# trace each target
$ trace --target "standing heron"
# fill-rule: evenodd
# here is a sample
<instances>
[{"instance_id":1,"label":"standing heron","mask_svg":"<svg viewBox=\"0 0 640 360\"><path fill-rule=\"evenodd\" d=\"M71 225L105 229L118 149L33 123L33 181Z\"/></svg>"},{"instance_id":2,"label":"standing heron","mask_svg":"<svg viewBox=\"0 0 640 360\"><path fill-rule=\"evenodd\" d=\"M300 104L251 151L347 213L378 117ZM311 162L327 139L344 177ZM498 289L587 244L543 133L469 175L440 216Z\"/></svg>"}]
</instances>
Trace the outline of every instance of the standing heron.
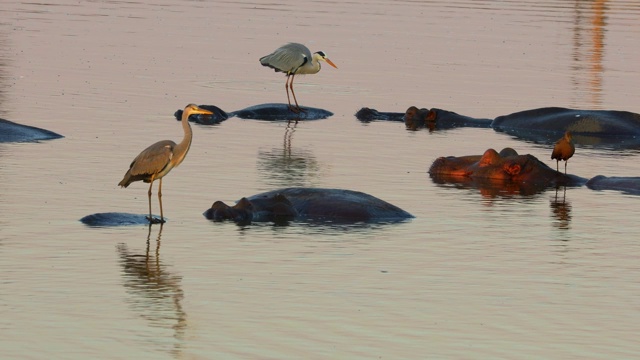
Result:
<instances>
[{"instance_id":1,"label":"standing heron","mask_svg":"<svg viewBox=\"0 0 640 360\"><path fill-rule=\"evenodd\" d=\"M565 175L568 159L572 157L575 151L575 147L572 141L572 134L570 131L566 131L564 135L561 139L556 142L550 159L557 159L557 171L559 171L558 164L560 160L565 160Z\"/></svg>"},{"instance_id":2,"label":"standing heron","mask_svg":"<svg viewBox=\"0 0 640 360\"><path fill-rule=\"evenodd\" d=\"M162 178L183 161L190 147L192 140L192 131L188 119L191 114L212 114L212 112L200 108L194 104L190 104L185 107L182 116L181 121L184 132L184 139L178 144L170 140L163 140L155 143L144 150L133 160L128 171L118 185L125 188L133 182L141 180L146 183L150 183L148 192L149 210L149 215L148 220L152 223L164 223L163 211L161 198ZM153 181L159 179L158 197L160 209L160 220L153 218L151 208L151 198Z\"/></svg>"},{"instance_id":3,"label":"standing heron","mask_svg":"<svg viewBox=\"0 0 640 360\"><path fill-rule=\"evenodd\" d=\"M296 74L315 74L319 72L321 68L320 61L324 61L333 67L337 69L337 67L332 61L327 58L325 53L321 51L316 52L312 55L309 49L304 45L297 43L289 43L277 49L272 53L260 58L260 63L264 66L272 67L276 72L282 72L286 74L287 78L285 83L285 87L287 94L289 109L295 113L303 111L298 104L293 88L293 81ZM296 106L294 107L290 104L289 89L293 95L294 101Z\"/></svg>"}]
</instances>

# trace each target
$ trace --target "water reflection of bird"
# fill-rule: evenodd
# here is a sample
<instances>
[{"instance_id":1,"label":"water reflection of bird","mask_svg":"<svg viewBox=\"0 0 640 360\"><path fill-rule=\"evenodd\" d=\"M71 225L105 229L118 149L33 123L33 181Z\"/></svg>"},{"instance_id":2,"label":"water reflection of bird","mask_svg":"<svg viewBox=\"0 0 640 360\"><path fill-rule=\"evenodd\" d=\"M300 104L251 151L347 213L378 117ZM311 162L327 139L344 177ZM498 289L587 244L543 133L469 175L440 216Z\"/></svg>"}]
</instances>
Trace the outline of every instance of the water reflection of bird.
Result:
<instances>
[{"instance_id":1,"label":"water reflection of bird","mask_svg":"<svg viewBox=\"0 0 640 360\"><path fill-rule=\"evenodd\" d=\"M564 230L569 229L570 223L572 218L571 213L571 209L572 207L570 202L566 201L566 187L563 186L563 195L561 199L558 196L558 189L556 187L555 198L550 200L550 206L553 215L557 221L554 226Z\"/></svg>"},{"instance_id":2,"label":"water reflection of bird","mask_svg":"<svg viewBox=\"0 0 640 360\"><path fill-rule=\"evenodd\" d=\"M336 69L337 67L332 61L327 58L325 53L321 51L316 52L312 55L309 49L304 45L297 43L289 43L277 49L272 53L260 58L260 63L264 66L272 67L276 72L284 72L287 76L285 87L287 93L289 109L296 113L303 111L298 104L293 88L293 81L296 74L315 74L319 72L321 68L320 61L324 61ZM291 104L289 94L289 88L294 98L295 108Z\"/></svg>"},{"instance_id":3,"label":"water reflection of bird","mask_svg":"<svg viewBox=\"0 0 640 360\"><path fill-rule=\"evenodd\" d=\"M572 157L575 151L575 147L572 141L572 134L570 131L566 131L564 135L561 139L557 141L552 152L551 159L557 159L557 171L559 171L558 164L560 160L565 160L565 175L568 159Z\"/></svg>"},{"instance_id":4,"label":"water reflection of bird","mask_svg":"<svg viewBox=\"0 0 640 360\"><path fill-rule=\"evenodd\" d=\"M178 358L180 354L187 326L187 315L182 306L182 301L184 297L184 292L181 286L182 277L170 272L160 259L160 251L162 228L161 224L156 240L155 251L151 252L151 224L149 224L145 253L141 254L131 250L125 243L117 244L117 250L122 268L123 285L131 297L128 302L132 309L142 318L149 321L150 326L174 331L172 336L153 345L164 344L169 347L165 350Z\"/></svg>"},{"instance_id":5,"label":"water reflection of bird","mask_svg":"<svg viewBox=\"0 0 640 360\"><path fill-rule=\"evenodd\" d=\"M296 124L287 124L284 136L283 144L282 148L274 148L269 151L259 151L257 158L257 165L259 172L270 186L279 187L302 186L308 186L310 181L313 182L319 175L321 168L320 164L312 152L306 149L297 148L292 146L292 139L296 129Z\"/></svg>"},{"instance_id":6,"label":"water reflection of bird","mask_svg":"<svg viewBox=\"0 0 640 360\"><path fill-rule=\"evenodd\" d=\"M133 182L141 180L150 184L148 192L149 210L149 218L150 223L164 223L163 211L161 198L162 178L183 161L190 147L192 140L192 131L188 121L189 116L193 114L212 114L212 112L200 108L193 104L189 104L185 108L183 112L181 121L184 132L184 139L178 144L170 140L159 141L142 151L132 162L129 169L124 176L118 185L126 188ZM151 204L152 186L155 179L159 179L158 197L160 209L160 219L155 219L152 217Z\"/></svg>"}]
</instances>

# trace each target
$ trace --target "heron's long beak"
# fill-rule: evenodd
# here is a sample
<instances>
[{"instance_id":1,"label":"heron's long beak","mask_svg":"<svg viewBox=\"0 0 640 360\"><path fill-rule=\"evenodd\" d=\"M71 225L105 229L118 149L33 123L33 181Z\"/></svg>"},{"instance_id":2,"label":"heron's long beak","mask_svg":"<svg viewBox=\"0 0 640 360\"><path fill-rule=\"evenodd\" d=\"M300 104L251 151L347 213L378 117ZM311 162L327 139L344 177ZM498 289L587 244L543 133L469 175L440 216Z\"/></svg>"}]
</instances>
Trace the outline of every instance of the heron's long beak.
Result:
<instances>
[{"instance_id":1,"label":"heron's long beak","mask_svg":"<svg viewBox=\"0 0 640 360\"><path fill-rule=\"evenodd\" d=\"M337 66L329 59L325 57L323 60L333 67L337 69Z\"/></svg>"},{"instance_id":2,"label":"heron's long beak","mask_svg":"<svg viewBox=\"0 0 640 360\"><path fill-rule=\"evenodd\" d=\"M198 114L211 115L214 113L208 110L204 109L203 109L199 107L197 109L193 109L191 112L191 114Z\"/></svg>"}]
</instances>

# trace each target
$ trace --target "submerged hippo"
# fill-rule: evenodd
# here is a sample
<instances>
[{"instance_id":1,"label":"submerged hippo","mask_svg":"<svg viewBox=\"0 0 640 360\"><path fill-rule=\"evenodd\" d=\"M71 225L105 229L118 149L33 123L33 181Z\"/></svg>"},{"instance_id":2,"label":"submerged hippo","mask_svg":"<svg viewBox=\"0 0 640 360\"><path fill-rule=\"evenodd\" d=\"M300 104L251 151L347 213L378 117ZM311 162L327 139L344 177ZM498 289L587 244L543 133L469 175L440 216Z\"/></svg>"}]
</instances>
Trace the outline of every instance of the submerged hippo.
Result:
<instances>
[{"instance_id":1,"label":"submerged hippo","mask_svg":"<svg viewBox=\"0 0 640 360\"><path fill-rule=\"evenodd\" d=\"M364 193L350 190L337 189L292 187L265 192L241 199L235 205L229 206L218 200L202 214L208 219L217 221L230 220L241 223L273 221L279 223L295 220L324 223L395 222L413 218L411 214L393 205L375 197Z\"/></svg>"},{"instance_id":2,"label":"submerged hippo","mask_svg":"<svg viewBox=\"0 0 640 360\"><path fill-rule=\"evenodd\" d=\"M608 177L601 175L596 176L588 180L579 176L562 173L554 170L531 155L518 155L513 148L505 148L499 153L492 149L488 149L483 155L475 155L455 157L441 157L435 160L428 171L433 181L439 184L456 184L471 187L480 188L484 194L490 195L503 194L532 194L540 192L550 187L567 186L580 186L585 185L592 190L613 190L632 195L640 195L640 177Z\"/></svg>"},{"instance_id":3,"label":"submerged hippo","mask_svg":"<svg viewBox=\"0 0 640 360\"><path fill-rule=\"evenodd\" d=\"M62 138L63 136L54 132L47 130L31 126L16 123L0 118L0 143L7 142L26 142Z\"/></svg>"},{"instance_id":4,"label":"submerged hippo","mask_svg":"<svg viewBox=\"0 0 640 360\"><path fill-rule=\"evenodd\" d=\"M413 130L426 127L431 130L440 129L448 129L460 127L477 127L486 128L490 127L492 120L488 119L479 119L457 114L457 113L445 110L435 108L429 109L423 108L419 109L414 106L410 106L405 112L403 118L406 128Z\"/></svg>"},{"instance_id":5,"label":"submerged hippo","mask_svg":"<svg viewBox=\"0 0 640 360\"><path fill-rule=\"evenodd\" d=\"M325 119L333 115L333 113L323 109L302 106L300 112L295 113L290 110L287 104L282 104L268 103L266 104L261 104L228 113L214 105L198 105L202 108L211 111L214 115L192 115L189 119L190 121L206 125L210 125L219 123L232 117L236 117L244 119L252 119L274 121L285 121L314 120ZM181 120L182 110L177 110L174 114L177 120Z\"/></svg>"},{"instance_id":6,"label":"submerged hippo","mask_svg":"<svg viewBox=\"0 0 640 360\"><path fill-rule=\"evenodd\" d=\"M605 110L581 110L556 107L547 107L518 112L498 117L494 119L491 125L496 131L503 132L525 140L551 144L559 137L569 130L572 134L574 143L583 145L621 147L634 147L640 145L640 114L625 111Z\"/></svg>"},{"instance_id":7,"label":"submerged hippo","mask_svg":"<svg viewBox=\"0 0 640 360\"><path fill-rule=\"evenodd\" d=\"M552 144L568 130L573 134L574 144L614 148L633 148L640 147L640 114L626 111L604 110L583 110L554 107L541 108L522 111L490 119L468 117L444 110L419 108L412 106L404 113L382 112L369 108L361 108L355 115L360 121L367 122L377 120L404 121L408 129L415 129L425 127L431 130L461 127L490 127L499 132L503 132L523 140L547 144ZM432 111L436 112L434 122L433 117Z\"/></svg>"},{"instance_id":8,"label":"submerged hippo","mask_svg":"<svg viewBox=\"0 0 640 360\"><path fill-rule=\"evenodd\" d=\"M432 178L439 181L456 181L479 180L497 183L513 183L524 184L538 188L561 185L568 186L579 186L585 183L586 179L573 175L564 174L552 169L532 155L519 155L514 149L506 148L499 153L493 149L489 149L481 156L441 157L435 160L428 171Z\"/></svg>"},{"instance_id":9,"label":"submerged hippo","mask_svg":"<svg viewBox=\"0 0 640 360\"><path fill-rule=\"evenodd\" d=\"M460 115L454 112L435 108L429 109L410 106L404 113L384 112L380 112L374 109L363 107L355 114L356 118L364 122L368 122L376 120L399 121L403 121L407 129L412 130L416 130L420 128L428 128L429 130L444 129L448 129L460 127L474 127L489 128L492 121L491 119L481 119Z\"/></svg>"},{"instance_id":10,"label":"submerged hippo","mask_svg":"<svg viewBox=\"0 0 640 360\"><path fill-rule=\"evenodd\" d=\"M118 226L141 225L150 225L148 217L143 214L138 214L114 212L106 212L102 213L96 213L85 216L80 219L80 222L91 227L111 227Z\"/></svg>"},{"instance_id":11,"label":"submerged hippo","mask_svg":"<svg viewBox=\"0 0 640 360\"><path fill-rule=\"evenodd\" d=\"M593 190L613 190L622 192L626 194L635 195L640 195L640 177L607 177L602 175L598 175L590 179L586 184L587 187Z\"/></svg>"}]
</instances>

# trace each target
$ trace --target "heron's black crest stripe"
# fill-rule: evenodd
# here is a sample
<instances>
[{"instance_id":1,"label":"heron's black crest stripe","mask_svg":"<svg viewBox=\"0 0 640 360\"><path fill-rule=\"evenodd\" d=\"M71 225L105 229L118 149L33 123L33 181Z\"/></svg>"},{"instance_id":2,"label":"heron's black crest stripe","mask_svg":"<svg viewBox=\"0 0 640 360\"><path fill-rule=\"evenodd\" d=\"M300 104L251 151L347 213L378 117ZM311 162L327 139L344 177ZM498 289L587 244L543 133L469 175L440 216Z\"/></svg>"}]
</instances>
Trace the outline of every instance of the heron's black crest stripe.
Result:
<instances>
[{"instance_id":1,"label":"heron's black crest stripe","mask_svg":"<svg viewBox=\"0 0 640 360\"><path fill-rule=\"evenodd\" d=\"M319 51L315 53L319 54L321 57L326 57L326 55L323 51Z\"/></svg>"}]
</instances>

